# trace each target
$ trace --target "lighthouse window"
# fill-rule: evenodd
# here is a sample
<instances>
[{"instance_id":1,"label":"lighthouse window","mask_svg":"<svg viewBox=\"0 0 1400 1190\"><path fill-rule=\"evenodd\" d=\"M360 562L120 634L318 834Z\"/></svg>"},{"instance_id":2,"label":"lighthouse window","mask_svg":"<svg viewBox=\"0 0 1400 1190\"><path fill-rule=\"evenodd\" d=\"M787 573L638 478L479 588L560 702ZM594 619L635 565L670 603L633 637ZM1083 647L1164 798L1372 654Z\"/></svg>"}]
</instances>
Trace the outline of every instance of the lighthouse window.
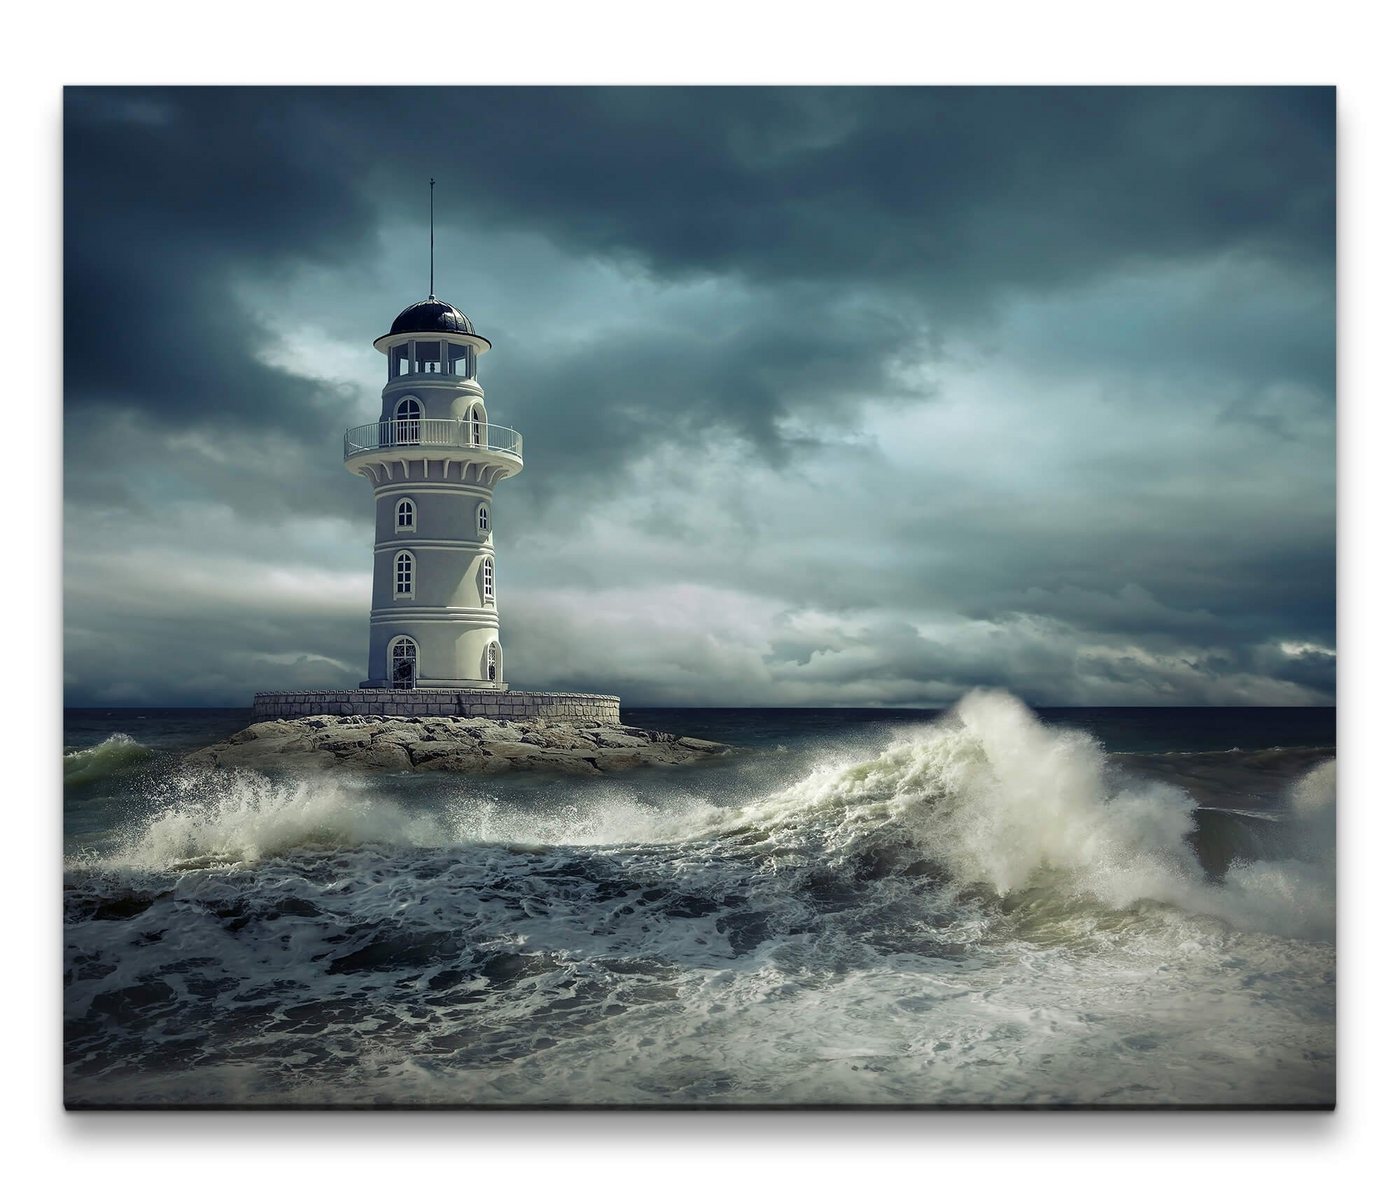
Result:
<instances>
[{"instance_id":1,"label":"lighthouse window","mask_svg":"<svg viewBox=\"0 0 1400 1190\"><path fill-rule=\"evenodd\" d=\"M396 404L394 418L395 425L394 442L399 443L413 443L420 441L420 420L422 416L422 406L416 398L406 397Z\"/></svg>"},{"instance_id":2,"label":"lighthouse window","mask_svg":"<svg viewBox=\"0 0 1400 1190\"><path fill-rule=\"evenodd\" d=\"M442 373L442 344L438 342L415 342L414 347L415 369L418 373Z\"/></svg>"},{"instance_id":3,"label":"lighthouse window","mask_svg":"<svg viewBox=\"0 0 1400 1190\"><path fill-rule=\"evenodd\" d=\"M485 557L482 563L482 584L483 596L488 599L494 599L493 568L493 563L491 557Z\"/></svg>"},{"instance_id":4,"label":"lighthouse window","mask_svg":"<svg viewBox=\"0 0 1400 1190\"><path fill-rule=\"evenodd\" d=\"M478 515L478 527L480 532L484 534L489 532L489 510L487 505L483 503L479 508Z\"/></svg>"},{"instance_id":5,"label":"lighthouse window","mask_svg":"<svg viewBox=\"0 0 1400 1190\"><path fill-rule=\"evenodd\" d=\"M453 375L470 377L474 374L471 357L472 353L470 347L455 343L448 343L447 348L448 371Z\"/></svg>"},{"instance_id":6,"label":"lighthouse window","mask_svg":"<svg viewBox=\"0 0 1400 1190\"><path fill-rule=\"evenodd\" d=\"M396 510L396 531L416 531L416 509L412 500L404 498L398 502Z\"/></svg>"},{"instance_id":7,"label":"lighthouse window","mask_svg":"<svg viewBox=\"0 0 1400 1190\"><path fill-rule=\"evenodd\" d=\"M404 551L397 554L394 561L395 579L395 598L412 598L414 593L414 559L411 553Z\"/></svg>"},{"instance_id":8,"label":"lighthouse window","mask_svg":"<svg viewBox=\"0 0 1400 1190\"><path fill-rule=\"evenodd\" d=\"M471 427L471 445L481 445L483 440L482 433L483 417L480 407L473 407L470 417Z\"/></svg>"},{"instance_id":9,"label":"lighthouse window","mask_svg":"<svg viewBox=\"0 0 1400 1190\"><path fill-rule=\"evenodd\" d=\"M389 374L390 378L406 375L410 372L410 346L405 343L392 347L390 353Z\"/></svg>"},{"instance_id":10,"label":"lighthouse window","mask_svg":"<svg viewBox=\"0 0 1400 1190\"><path fill-rule=\"evenodd\" d=\"M487 679L494 682L497 678L498 662L498 658L497 647L494 642L488 645L487 654Z\"/></svg>"}]
</instances>

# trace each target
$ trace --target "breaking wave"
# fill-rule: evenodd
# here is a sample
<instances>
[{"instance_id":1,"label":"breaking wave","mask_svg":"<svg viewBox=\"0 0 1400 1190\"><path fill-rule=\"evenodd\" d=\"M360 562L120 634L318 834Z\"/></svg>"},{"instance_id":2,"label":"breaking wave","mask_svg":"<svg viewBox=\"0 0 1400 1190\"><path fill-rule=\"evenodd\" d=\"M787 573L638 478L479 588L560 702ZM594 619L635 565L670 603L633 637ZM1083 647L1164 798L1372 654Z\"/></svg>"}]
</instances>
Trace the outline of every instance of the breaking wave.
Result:
<instances>
[{"instance_id":1,"label":"breaking wave","mask_svg":"<svg viewBox=\"0 0 1400 1190\"><path fill-rule=\"evenodd\" d=\"M1335 767L1309 748L1257 765L1258 753L1163 762L1108 754L1090 734L1047 726L1007 693L978 691L936 721L874 742L833 735L777 759L756 749L722 766L591 780L318 774L292 778L150 766L120 796L73 799L110 816L75 838L102 850L70 859L65 882L65 1090L70 1102L94 1106L874 1104L1330 1104L1335 1071L1333 907ZM1183 771L1209 778L1191 799L1169 776Z\"/></svg>"},{"instance_id":2,"label":"breaking wave","mask_svg":"<svg viewBox=\"0 0 1400 1190\"><path fill-rule=\"evenodd\" d=\"M873 878L917 872L946 886L1008 903L1030 897L1068 912L1086 899L1116 911L1152 904L1219 918L1236 927L1313 939L1333 934L1335 761L1320 765L1299 782L1288 800L1288 819L1273 833L1267 855L1250 854L1250 835L1237 819L1232 834L1203 820L1197 804L1178 788L1119 770L1092 735L1046 726L1022 703L1002 691L975 691L929 728L902 733L877 755L821 765L800 781L728 804L682 794L653 805L621 789L594 795L574 790L569 804L512 805L476 791L415 804L411 789L392 798L371 784L328 775L292 780L237 771L184 773L171 779L159 805L103 863L163 871L257 861L307 848L523 846L668 847L679 857L741 859L771 870L797 861ZM1202 832L1215 830L1227 850L1216 874L1202 866Z\"/></svg>"},{"instance_id":3,"label":"breaking wave","mask_svg":"<svg viewBox=\"0 0 1400 1190\"><path fill-rule=\"evenodd\" d=\"M242 770L183 772L169 777L149 818L123 832L123 844L101 865L161 871L254 862L306 848L326 849L349 848L370 844L428 847L443 841L431 814L407 815L395 803L373 796L353 781L273 778Z\"/></svg>"},{"instance_id":4,"label":"breaking wave","mask_svg":"<svg viewBox=\"0 0 1400 1190\"><path fill-rule=\"evenodd\" d=\"M64 785L70 787L85 784L143 763L154 755L153 751L124 733L114 733L98 744L88 748L66 750L63 757Z\"/></svg>"},{"instance_id":5,"label":"breaking wave","mask_svg":"<svg viewBox=\"0 0 1400 1190\"><path fill-rule=\"evenodd\" d=\"M1297 785L1288 798L1290 817L1275 848L1287 853L1271 860L1233 857L1221 882L1209 878L1191 838L1198 830L1196 803L1169 783L1141 779L1114 767L1099 742L1084 732L1047 727L1020 701L1000 690L969 693L938 725L895 741L874 759L821 769L777 795L742 808L738 824L776 838L816 830L830 855L869 849L876 840L909 846L939 866L955 886L992 890L999 898L1046 888L1065 898L1089 898L1116 910L1149 902L1222 918L1239 928L1326 939L1333 934L1335 760L1320 764Z\"/></svg>"}]
</instances>

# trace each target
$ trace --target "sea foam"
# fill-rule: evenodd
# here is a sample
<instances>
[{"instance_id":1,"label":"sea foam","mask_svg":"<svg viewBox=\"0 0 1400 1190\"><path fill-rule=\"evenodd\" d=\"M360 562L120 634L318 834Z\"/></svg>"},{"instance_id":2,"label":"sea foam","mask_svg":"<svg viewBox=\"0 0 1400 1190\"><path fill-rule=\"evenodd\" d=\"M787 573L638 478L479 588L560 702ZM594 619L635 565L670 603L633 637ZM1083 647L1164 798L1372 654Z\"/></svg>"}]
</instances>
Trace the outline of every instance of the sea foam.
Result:
<instances>
[{"instance_id":1,"label":"sea foam","mask_svg":"<svg viewBox=\"0 0 1400 1190\"><path fill-rule=\"evenodd\" d=\"M1008 694L982 690L927 727L895 732L884 745L822 742L821 763L776 765L753 752L707 774L643 770L612 781L530 783L325 774L298 780L208 769L143 778L144 811L131 822L118 860L136 871L72 870L65 890L69 1097L92 1104L776 1104L1330 1103L1334 1065L1331 894L1335 766L1322 764L1270 805L1278 823L1201 810L1170 782L1133 775L1087 734L1049 727ZM1219 825L1209 871L1197 860L1201 832Z\"/></svg>"},{"instance_id":2,"label":"sea foam","mask_svg":"<svg viewBox=\"0 0 1400 1190\"><path fill-rule=\"evenodd\" d=\"M353 781L342 779L285 779L241 770L184 772L170 777L153 815L128 830L125 844L107 863L154 870L256 861L302 848L340 848L371 844L430 846L441 840L438 825L430 814L406 814L399 806L374 796Z\"/></svg>"},{"instance_id":3,"label":"sea foam","mask_svg":"<svg viewBox=\"0 0 1400 1190\"><path fill-rule=\"evenodd\" d=\"M817 832L831 857L868 851L875 840L905 840L939 865L955 883L971 889L986 888L1001 897L1047 886L1066 896L1092 899L1115 910L1151 902L1223 918L1237 927L1324 939L1332 934L1330 825L1335 794L1334 761L1308 773L1290 797L1293 858L1232 864L1224 883L1209 880L1191 844L1195 804L1178 788L1116 772L1099 742L1084 732L1046 726L1020 701L1004 691L980 690L966 695L947 716L929 728L902 734L874 758L820 767L801 782L719 818L722 830L754 829L791 840L796 833Z\"/></svg>"},{"instance_id":4,"label":"sea foam","mask_svg":"<svg viewBox=\"0 0 1400 1190\"><path fill-rule=\"evenodd\" d=\"M1087 898L1116 911L1151 903L1220 918L1237 927L1320 939L1332 935L1334 762L1307 774L1289 797L1288 852L1265 860L1235 860L1220 881L1207 876L1192 845L1196 803L1168 783L1121 773L1092 735L1042 724L1025 704L1003 691L978 690L929 727L899 733L878 755L822 763L799 781L717 802L679 791L656 803L630 794L625 781L605 789L565 787L564 802L522 805L465 787L459 796L425 798L416 806L412 787L389 796L370 779L330 774L293 779L236 771L185 772L169 778L155 812L127 832L126 845L107 862L153 870L252 862L303 848L458 847L472 844L615 847L667 846L746 855L762 864L798 854L831 865L860 865L872 854L903 850L909 862L930 861L952 886L1003 898L1034 890L1050 892L1062 902Z\"/></svg>"}]
</instances>

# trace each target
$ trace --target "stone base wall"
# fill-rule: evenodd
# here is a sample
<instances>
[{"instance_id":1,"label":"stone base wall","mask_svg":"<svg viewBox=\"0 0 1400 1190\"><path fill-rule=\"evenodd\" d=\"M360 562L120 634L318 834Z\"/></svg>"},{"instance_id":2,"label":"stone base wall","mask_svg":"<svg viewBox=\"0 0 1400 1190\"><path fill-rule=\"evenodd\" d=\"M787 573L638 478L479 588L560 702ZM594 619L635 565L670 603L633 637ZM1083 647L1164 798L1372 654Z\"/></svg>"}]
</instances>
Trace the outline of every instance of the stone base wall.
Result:
<instances>
[{"instance_id":1,"label":"stone base wall","mask_svg":"<svg viewBox=\"0 0 1400 1190\"><path fill-rule=\"evenodd\" d=\"M536 719L620 723L620 699L616 696L580 693L550 693L477 689L415 689L411 690L361 689L334 691L261 692L254 695L252 722L323 715L450 716L517 720Z\"/></svg>"}]
</instances>

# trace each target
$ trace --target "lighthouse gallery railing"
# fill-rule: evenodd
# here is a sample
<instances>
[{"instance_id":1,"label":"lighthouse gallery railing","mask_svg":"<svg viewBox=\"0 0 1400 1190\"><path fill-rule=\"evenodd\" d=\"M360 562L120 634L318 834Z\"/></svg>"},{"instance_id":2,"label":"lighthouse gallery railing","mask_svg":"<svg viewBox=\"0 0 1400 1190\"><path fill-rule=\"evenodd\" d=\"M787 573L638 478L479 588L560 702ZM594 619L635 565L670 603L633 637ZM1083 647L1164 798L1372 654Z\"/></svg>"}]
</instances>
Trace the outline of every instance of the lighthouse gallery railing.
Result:
<instances>
[{"instance_id":1,"label":"lighthouse gallery railing","mask_svg":"<svg viewBox=\"0 0 1400 1190\"><path fill-rule=\"evenodd\" d=\"M401 419L371 423L347 429L344 439L344 454L347 459L357 453L401 446L448 447L477 448L522 457L523 439L521 434L509 427L491 423L461 420L417 419Z\"/></svg>"}]
</instances>

